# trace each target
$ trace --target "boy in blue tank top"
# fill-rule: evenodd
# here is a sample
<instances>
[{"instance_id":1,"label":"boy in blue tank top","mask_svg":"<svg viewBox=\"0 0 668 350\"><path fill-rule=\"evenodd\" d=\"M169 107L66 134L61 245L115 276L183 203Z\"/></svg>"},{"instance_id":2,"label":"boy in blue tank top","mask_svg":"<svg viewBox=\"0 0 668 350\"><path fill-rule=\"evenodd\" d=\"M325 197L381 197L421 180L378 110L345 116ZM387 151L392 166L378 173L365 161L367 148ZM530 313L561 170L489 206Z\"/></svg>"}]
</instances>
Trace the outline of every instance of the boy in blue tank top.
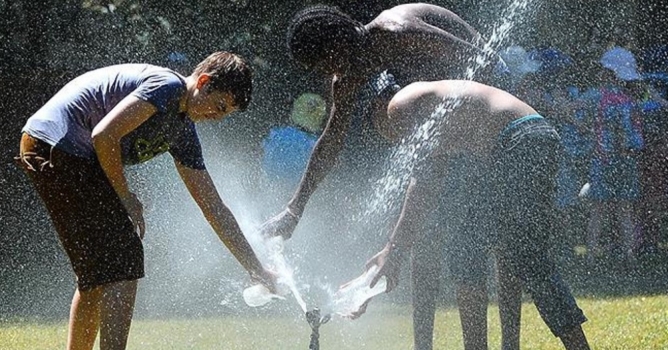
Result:
<instances>
[{"instance_id":1,"label":"boy in blue tank top","mask_svg":"<svg viewBox=\"0 0 668 350\"><path fill-rule=\"evenodd\" d=\"M142 240L145 230L143 207L135 194L130 191L123 169L124 165L145 162L163 153L170 153L178 172L191 195L218 236L255 282L275 291L275 275L263 267L242 232L234 216L221 199L206 168L194 123L207 120L219 120L233 112L245 110L250 102L252 87L252 73L248 63L239 56L226 52L215 52L200 63L190 76L185 77L169 69L145 64L122 64L98 69L79 76L66 85L29 119L23 129L18 162L33 183L46 207L76 276L77 286L71 305L67 349L92 349L99 330L101 349L125 349L132 318L138 279L144 276L144 264Z\"/></svg>"}]
</instances>

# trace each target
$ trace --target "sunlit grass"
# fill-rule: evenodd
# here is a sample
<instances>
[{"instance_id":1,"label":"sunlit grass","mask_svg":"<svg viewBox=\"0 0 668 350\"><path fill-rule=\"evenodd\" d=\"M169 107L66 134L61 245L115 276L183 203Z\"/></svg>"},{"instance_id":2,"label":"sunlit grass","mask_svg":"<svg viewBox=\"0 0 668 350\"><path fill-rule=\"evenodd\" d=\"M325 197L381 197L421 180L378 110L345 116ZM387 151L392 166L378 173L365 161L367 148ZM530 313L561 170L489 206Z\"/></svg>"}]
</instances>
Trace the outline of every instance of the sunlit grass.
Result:
<instances>
[{"instance_id":1,"label":"sunlit grass","mask_svg":"<svg viewBox=\"0 0 668 350\"><path fill-rule=\"evenodd\" d=\"M230 316L217 318L156 320L152 319L141 319L134 321L128 349L308 349L310 330L305 321L300 317L254 316ZM590 320L583 326L594 349L668 349L668 296L649 296L608 299L582 299L578 301ZM336 319L322 326L320 338L322 349L410 349L412 344L412 333L409 307L380 306L371 304L367 315L356 321ZM63 349L65 345L66 331L66 322L44 322L13 321L0 324L0 348L16 350ZM560 342L554 338L539 317L533 304L525 304L523 308L521 341L523 349L562 349ZM435 349L462 349L461 330L456 309L442 309L437 313L435 340ZM490 349L500 349L500 332L497 307L490 307L488 316L489 320Z\"/></svg>"}]
</instances>

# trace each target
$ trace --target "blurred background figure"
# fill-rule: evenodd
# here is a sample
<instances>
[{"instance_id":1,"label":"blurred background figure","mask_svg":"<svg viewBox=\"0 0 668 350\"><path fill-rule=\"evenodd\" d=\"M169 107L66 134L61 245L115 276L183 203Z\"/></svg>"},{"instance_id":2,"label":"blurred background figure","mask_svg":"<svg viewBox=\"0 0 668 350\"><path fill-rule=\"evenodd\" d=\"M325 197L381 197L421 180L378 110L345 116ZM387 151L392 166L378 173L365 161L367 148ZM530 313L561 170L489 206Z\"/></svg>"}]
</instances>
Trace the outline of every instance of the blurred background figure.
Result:
<instances>
[{"instance_id":1,"label":"blurred background figure","mask_svg":"<svg viewBox=\"0 0 668 350\"><path fill-rule=\"evenodd\" d=\"M553 94L561 94L557 90L565 91L567 83L566 75L567 69L572 68L573 60L570 56L559 49L551 46L545 46L531 50L527 55L529 60L539 63L539 68L531 75L535 81L533 88L532 106L554 123L558 124L559 115L567 111L556 105L553 100ZM563 99L557 102L564 102L567 100Z\"/></svg>"},{"instance_id":2,"label":"blurred background figure","mask_svg":"<svg viewBox=\"0 0 668 350\"><path fill-rule=\"evenodd\" d=\"M320 95L312 93L303 93L294 101L288 124L275 126L269 130L269 134L265 137L262 143L263 152L262 161L262 168L265 176L281 190L292 191L298 183L305 168L313 148L323 128L326 115L326 103Z\"/></svg>"},{"instance_id":3,"label":"blurred background figure","mask_svg":"<svg viewBox=\"0 0 668 350\"><path fill-rule=\"evenodd\" d=\"M634 253L640 257L653 256L658 252L662 225L665 221L668 210L667 196L668 192L668 122L666 115L668 103L665 99L665 93L668 86L668 75L665 71L668 67L668 45L660 45L646 49L640 53L639 58L642 79L631 82L629 87L636 103L636 111L642 119L645 147L641 152L639 158L639 166L641 189L641 198L636 208L639 224L633 247Z\"/></svg>"},{"instance_id":4,"label":"blurred background figure","mask_svg":"<svg viewBox=\"0 0 668 350\"><path fill-rule=\"evenodd\" d=\"M629 50L616 46L603 53L600 62L602 66L601 75L601 86L599 90L598 109L595 119L594 127L596 142L590 175L592 207L588 230L588 250L592 259L609 253L613 258L624 260L631 257L634 232L636 228L636 219L634 214L633 205L640 197L640 185L637 158L644 145L644 139L642 133L642 121L634 111L635 105L631 92L627 87L626 82L640 80L635 58ZM606 253L601 248L603 221L609 222L611 228Z\"/></svg>"},{"instance_id":5,"label":"blurred background figure","mask_svg":"<svg viewBox=\"0 0 668 350\"><path fill-rule=\"evenodd\" d=\"M166 55L166 59L165 66L175 71L180 72L187 72L193 69L192 64L186 54L182 52L177 51L173 51Z\"/></svg>"},{"instance_id":6,"label":"blurred background figure","mask_svg":"<svg viewBox=\"0 0 668 350\"><path fill-rule=\"evenodd\" d=\"M522 47L518 45L513 45L502 50L499 54L505 63L507 68L507 80L504 85L504 89L514 94L523 100L533 102L541 98L540 94L536 94L534 74L539 70L541 63L530 58L527 51Z\"/></svg>"}]
</instances>

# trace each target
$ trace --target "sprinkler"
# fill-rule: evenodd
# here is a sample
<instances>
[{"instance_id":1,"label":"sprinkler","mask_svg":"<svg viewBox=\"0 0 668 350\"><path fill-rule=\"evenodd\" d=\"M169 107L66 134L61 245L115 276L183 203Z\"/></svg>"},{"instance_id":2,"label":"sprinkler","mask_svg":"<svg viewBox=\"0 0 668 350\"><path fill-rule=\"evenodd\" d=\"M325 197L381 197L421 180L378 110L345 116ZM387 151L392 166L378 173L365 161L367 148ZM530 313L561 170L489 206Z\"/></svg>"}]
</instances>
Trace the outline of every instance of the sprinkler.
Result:
<instances>
[{"instance_id":1,"label":"sprinkler","mask_svg":"<svg viewBox=\"0 0 668 350\"><path fill-rule=\"evenodd\" d=\"M331 315L327 314L327 315L321 317L320 310L321 309L315 308L313 310L307 311L305 315L308 323L312 330L310 338L309 350L319 350L319 329L320 325L326 323L331 319Z\"/></svg>"}]
</instances>

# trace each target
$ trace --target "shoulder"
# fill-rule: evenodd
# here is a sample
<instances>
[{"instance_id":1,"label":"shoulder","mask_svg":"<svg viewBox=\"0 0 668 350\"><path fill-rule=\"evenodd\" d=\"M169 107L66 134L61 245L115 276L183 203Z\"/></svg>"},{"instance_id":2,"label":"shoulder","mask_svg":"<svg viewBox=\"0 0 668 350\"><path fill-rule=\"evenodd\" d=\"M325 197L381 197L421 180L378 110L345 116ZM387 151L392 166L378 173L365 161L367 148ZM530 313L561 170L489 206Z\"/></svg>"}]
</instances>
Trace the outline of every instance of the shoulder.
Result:
<instances>
[{"instance_id":1,"label":"shoulder","mask_svg":"<svg viewBox=\"0 0 668 350\"><path fill-rule=\"evenodd\" d=\"M177 89L185 89L186 87L185 79L181 75L170 69L156 66L147 65L142 75L142 83L152 84L156 85L160 85Z\"/></svg>"},{"instance_id":2,"label":"shoulder","mask_svg":"<svg viewBox=\"0 0 668 350\"><path fill-rule=\"evenodd\" d=\"M396 32L405 30L415 24L417 18L418 18L416 5L421 5L419 4L402 4L383 11L369 23L365 26L371 33L378 32Z\"/></svg>"},{"instance_id":3,"label":"shoulder","mask_svg":"<svg viewBox=\"0 0 668 350\"><path fill-rule=\"evenodd\" d=\"M404 21L414 21L417 19L422 19L435 16L444 17L460 21L462 20L457 14L443 7L437 5L425 3L410 3L398 5L382 12L378 17L402 19Z\"/></svg>"},{"instance_id":4,"label":"shoulder","mask_svg":"<svg viewBox=\"0 0 668 350\"><path fill-rule=\"evenodd\" d=\"M443 80L438 81L423 81L411 83L400 90L393 99L404 100L411 100L433 96L444 98L449 96L454 91L466 91L468 87L463 84L478 84L471 81Z\"/></svg>"},{"instance_id":5,"label":"shoulder","mask_svg":"<svg viewBox=\"0 0 668 350\"><path fill-rule=\"evenodd\" d=\"M372 33L382 31L391 31L395 29L401 28L401 24L403 21L403 17L396 13L390 10L386 10L381 13L365 26L367 30Z\"/></svg>"},{"instance_id":6,"label":"shoulder","mask_svg":"<svg viewBox=\"0 0 668 350\"><path fill-rule=\"evenodd\" d=\"M158 108L159 112L164 112L173 108L178 108L178 101L186 90L186 84L184 79L177 73L169 69L155 66L146 65L138 84L137 88L133 94L141 99L151 103Z\"/></svg>"},{"instance_id":7,"label":"shoulder","mask_svg":"<svg viewBox=\"0 0 668 350\"><path fill-rule=\"evenodd\" d=\"M395 113L412 113L417 107L430 108L429 100L432 101L438 91L438 84L435 82L414 82L403 88L395 94L388 104L388 109L392 109Z\"/></svg>"}]
</instances>

